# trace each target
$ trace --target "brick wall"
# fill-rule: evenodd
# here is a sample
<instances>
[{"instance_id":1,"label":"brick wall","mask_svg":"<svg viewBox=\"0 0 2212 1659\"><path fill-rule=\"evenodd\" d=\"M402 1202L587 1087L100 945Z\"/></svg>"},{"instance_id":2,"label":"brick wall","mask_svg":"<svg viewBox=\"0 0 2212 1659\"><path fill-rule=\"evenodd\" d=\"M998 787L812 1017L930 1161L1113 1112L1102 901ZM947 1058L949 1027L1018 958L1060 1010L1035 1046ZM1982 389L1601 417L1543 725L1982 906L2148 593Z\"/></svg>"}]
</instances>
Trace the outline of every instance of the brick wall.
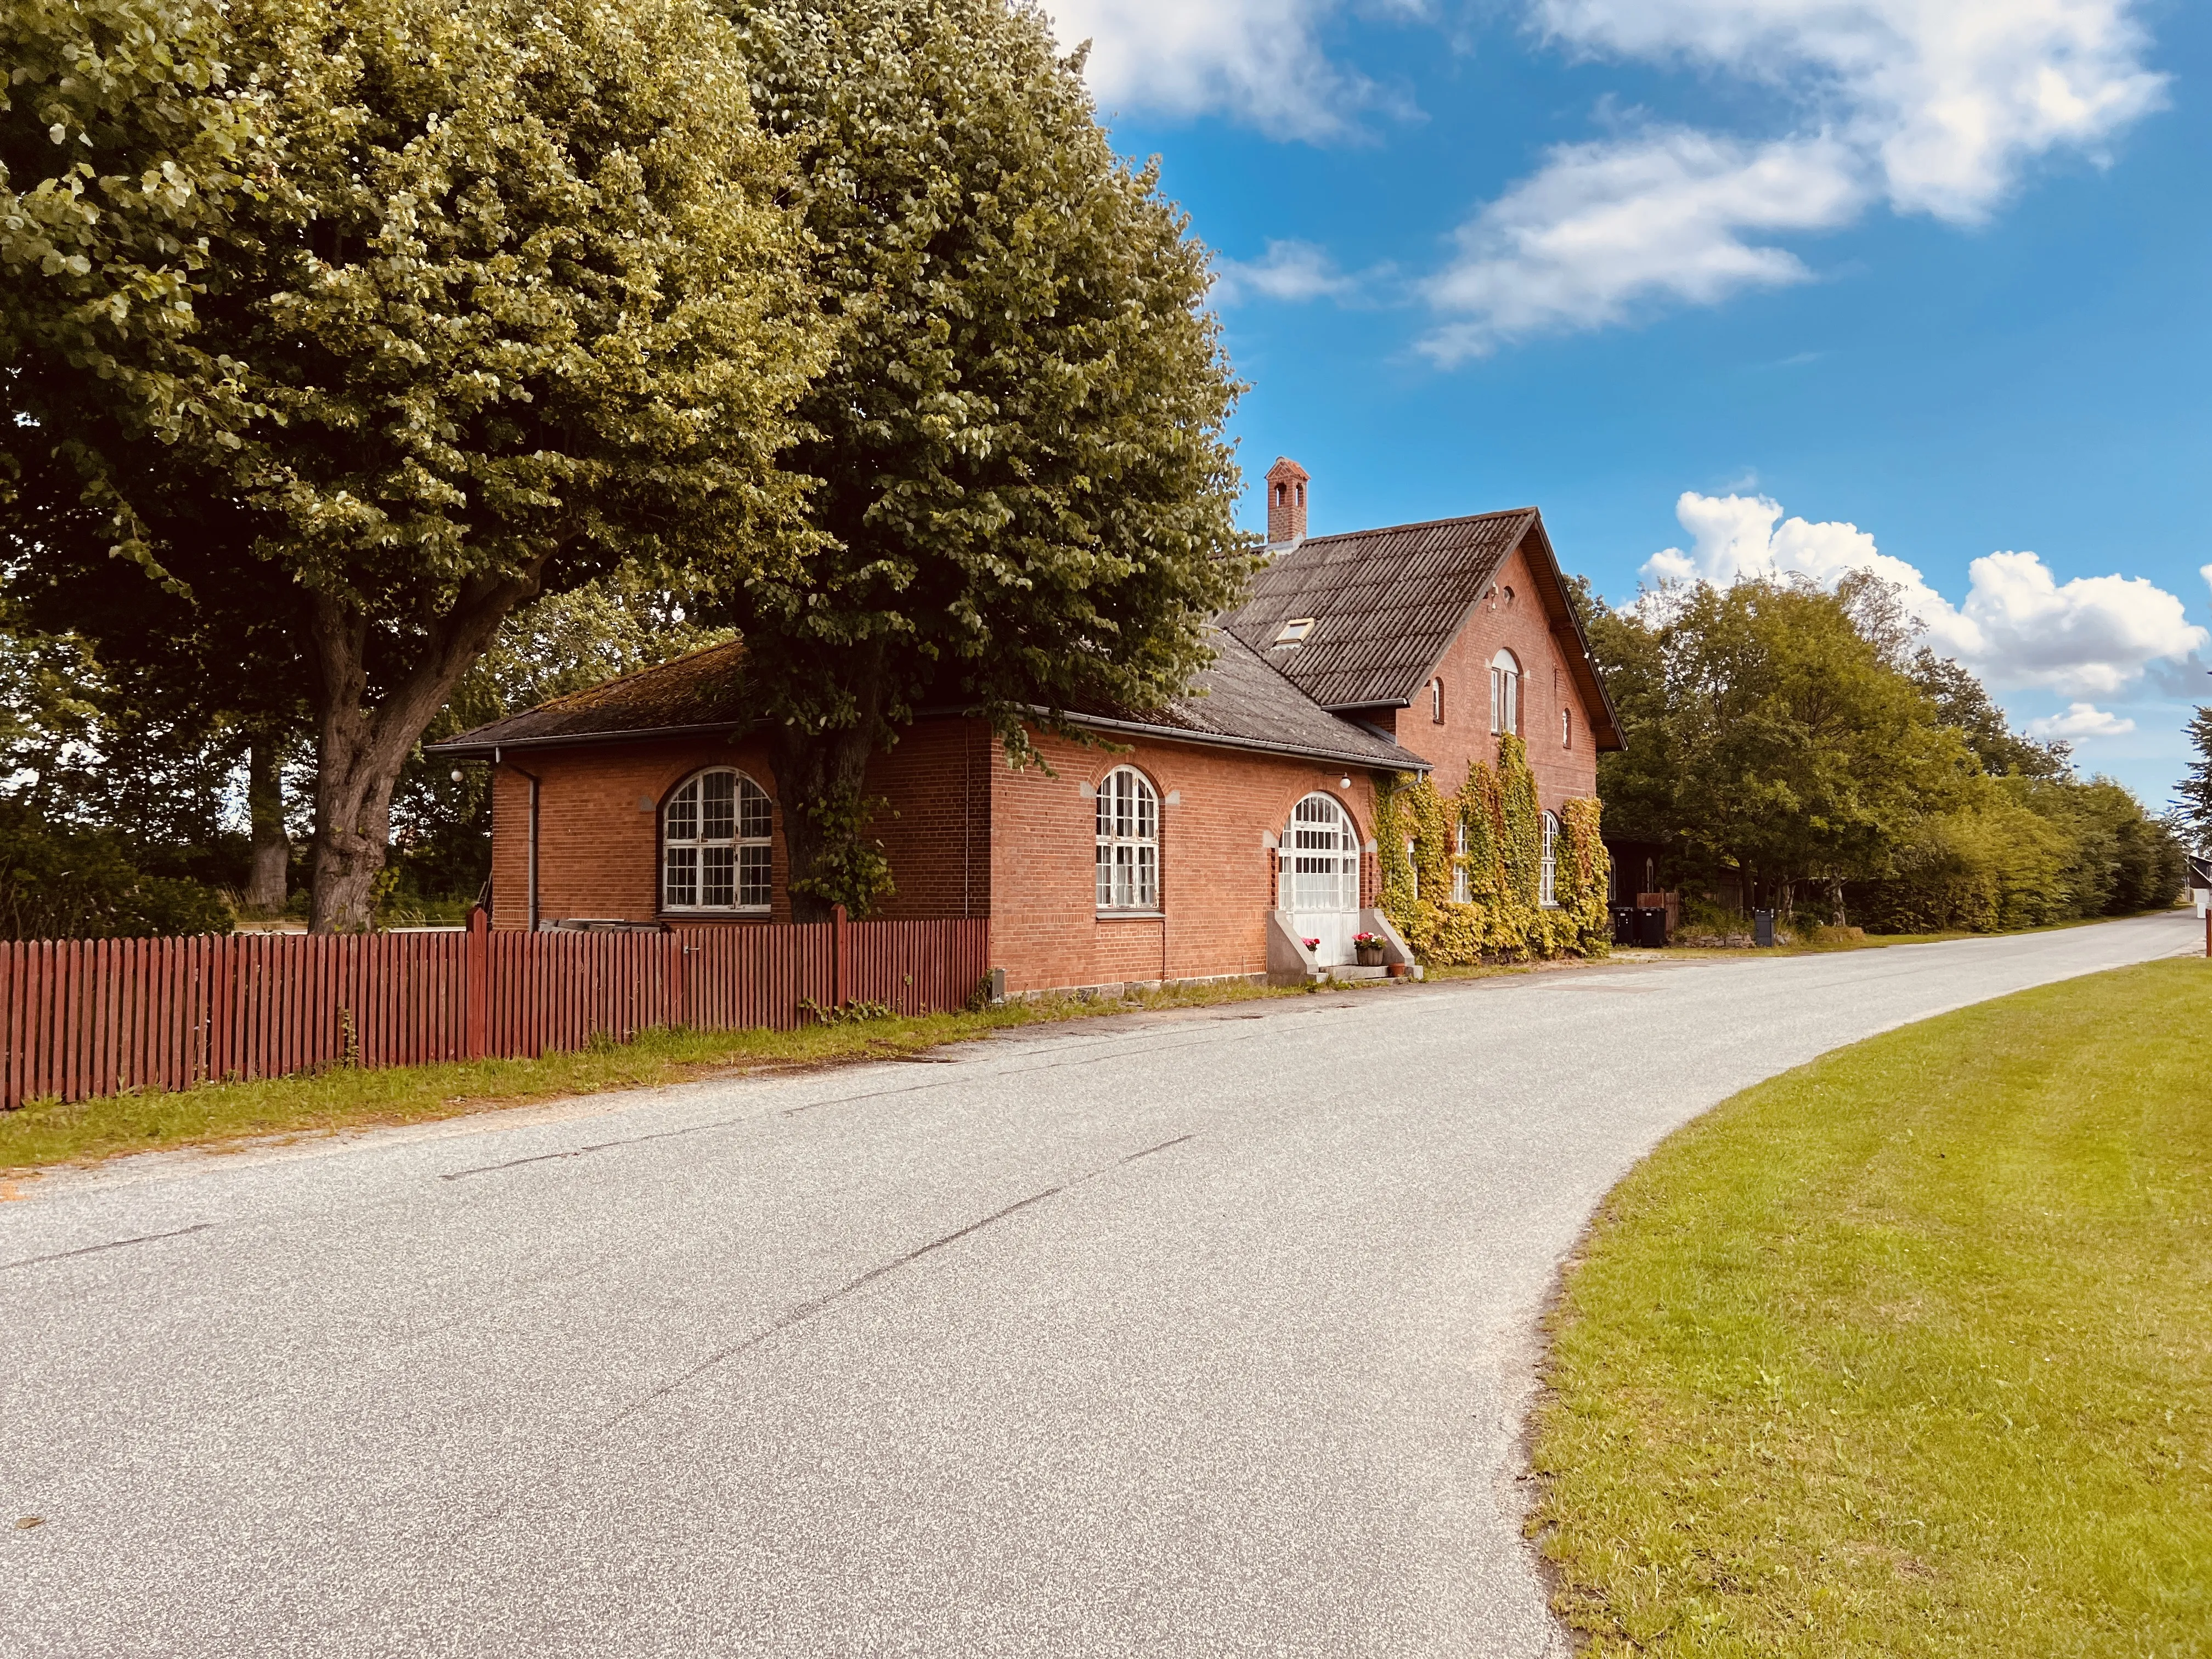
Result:
<instances>
[{"instance_id":1,"label":"brick wall","mask_svg":"<svg viewBox=\"0 0 2212 1659\"><path fill-rule=\"evenodd\" d=\"M1425 684L1411 708L1395 712L1396 740L1434 764L1437 787L1448 793L1460 789L1473 760L1495 765L1498 744L1490 731L1489 664L1500 648L1512 649L1523 669L1522 729L1542 807L1556 812L1565 799L1595 795L1595 754L1590 717L1570 670L1571 653L1579 650L1571 631L1556 636L1534 586L1524 556L1516 548L1493 580L1497 595L1479 604L1437 672L1444 684L1445 721L1433 723L1430 693ZM1561 744L1560 713L1564 708L1574 716L1571 746ZM1388 710L1364 717L1392 730Z\"/></svg>"},{"instance_id":2,"label":"brick wall","mask_svg":"<svg viewBox=\"0 0 2212 1659\"><path fill-rule=\"evenodd\" d=\"M752 777L775 800L773 920L789 920L781 804L763 741L707 738L510 753L493 778L493 923L500 928L527 927L528 784L525 770L540 777L539 912L542 920L582 918L647 921L657 918L659 810L674 789L702 767L732 765ZM925 721L871 766L867 787L891 799L894 813L879 824L898 890L878 914L890 920L987 915L990 907L988 809L993 739L980 722Z\"/></svg>"},{"instance_id":3,"label":"brick wall","mask_svg":"<svg viewBox=\"0 0 2212 1659\"><path fill-rule=\"evenodd\" d=\"M1036 739L1056 776L996 766L993 790L992 952L1014 991L1260 973L1266 969L1266 917L1276 903L1275 856L1266 837L1280 837L1296 801L1312 790L1331 793L1348 808L1363 846L1372 837L1373 781L1368 773L1353 771L1350 789L1340 786L1345 772L1291 759L1139 738L1127 754L1108 754L1051 737ZM1095 801L1082 793L1122 764L1134 765L1150 779L1161 800L1161 916L1142 920L1100 916L1095 904ZM1362 858L1362 902L1371 902L1376 862L1370 854Z\"/></svg>"}]
</instances>

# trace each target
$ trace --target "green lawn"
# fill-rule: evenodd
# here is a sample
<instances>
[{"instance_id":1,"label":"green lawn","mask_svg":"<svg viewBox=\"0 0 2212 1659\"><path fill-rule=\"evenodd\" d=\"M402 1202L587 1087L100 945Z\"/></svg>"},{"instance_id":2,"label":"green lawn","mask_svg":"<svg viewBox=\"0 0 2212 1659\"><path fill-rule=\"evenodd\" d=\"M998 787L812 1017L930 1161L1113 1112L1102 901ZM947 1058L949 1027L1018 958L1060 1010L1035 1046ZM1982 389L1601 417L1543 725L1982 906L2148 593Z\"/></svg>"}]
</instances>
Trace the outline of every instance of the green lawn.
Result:
<instances>
[{"instance_id":1,"label":"green lawn","mask_svg":"<svg viewBox=\"0 0 2212 1659\"><path fill-rule=\"evenodd\" d=\"M1533 1454L1541 1492L1531 1524L1557 1570L1556 1607L1598 1655L2184 1656L2212 1653L2212 963L2180 959L2017 994L1856 1045L1740 1095L1674 1136L1612 1194L1564 1286Z\"/></svg>"},{"instance_id":2,"label":"green lawn","mask_svg":"<svg viewBox=\"0 0 2212 1659\"><path fill-rule=\"evenodd\" d=\"M534 1060L489 1060L369 1071L343 1068L252 1083L209 1085L169 1094L146 1092L71 1103L35 1102L0 1115L0 1175L163 1148L427 1121L495 1108L614 1090L664 1085L734 1073L790 1069L898 1056L1023 1025L1132 1010L1235 1001L1286 994L1233 982L1170 988L1109 1001L1066 997L1015 1002L980 1012L872 1020L789 1031L651 1031L626 1044L611 1043Z\"/></svg>"}]
</instances>

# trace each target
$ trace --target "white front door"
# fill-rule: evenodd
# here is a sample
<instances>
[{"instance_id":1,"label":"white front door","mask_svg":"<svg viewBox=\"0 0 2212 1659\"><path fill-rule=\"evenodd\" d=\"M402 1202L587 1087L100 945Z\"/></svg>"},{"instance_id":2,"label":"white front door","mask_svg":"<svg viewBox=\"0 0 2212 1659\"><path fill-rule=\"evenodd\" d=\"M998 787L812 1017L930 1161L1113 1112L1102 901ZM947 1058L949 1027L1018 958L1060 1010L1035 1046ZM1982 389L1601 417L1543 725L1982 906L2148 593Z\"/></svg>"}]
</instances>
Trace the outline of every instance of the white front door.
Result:
<instances>
[{"instance_id":1,"label":"white front door","mask_svg":"<svg viewBox=\"0 0 2212 1659\"><path fill-rule=\"evenodd\" d=\"M1358 930L1360 853L1350 817L1335 799L1323 793L1312 793L1297 802L1281 842L1278 901L1299 937L1317 939L1316 959L1323 966L1347 965L1354 961L1353 936Z\"/></svg>"}]
</instances>

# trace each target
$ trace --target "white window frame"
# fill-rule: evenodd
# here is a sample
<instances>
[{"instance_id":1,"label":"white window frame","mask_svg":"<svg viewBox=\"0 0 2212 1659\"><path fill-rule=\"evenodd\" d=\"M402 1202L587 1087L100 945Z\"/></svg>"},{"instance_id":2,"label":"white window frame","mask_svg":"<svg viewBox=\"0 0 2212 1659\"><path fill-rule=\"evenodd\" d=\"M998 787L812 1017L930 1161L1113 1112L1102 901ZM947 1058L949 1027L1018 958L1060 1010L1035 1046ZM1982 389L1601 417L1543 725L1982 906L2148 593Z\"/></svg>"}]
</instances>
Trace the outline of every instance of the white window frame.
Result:
<instances>
[{"instance_id":1,"label":"white window frame","mask_svg":"<svg viewBox=\"0 0 2212 1659\"><path fill-rule=\"evenodd\" d=\"M1572 750L1572 715L1571 709L1563 708L1561 711L1562 716L1562 750Z\"/></svg>"},{"instance_id":2,"label":"white window frame","mask_svg":"<svg viewBox=\"0 0 2212 1659\"><path fill-rule=\"evenodd\" d=\"M1444 684L1441 677L1432 678L1430 686L1431 699L1431 723L1438 725L1446 724Z\"/></svg>"},{"instance_id":3,"label":"white window frame","mask_svg":"<svg viewBox=\"0 0 2212 1659\"><path fill-rule=\"evenodd\" d=\"M1557 908L1558 902L1556 895L1557 845L1559 821L1554 814L1547 811L1542 814L1542 853L1540 878L1540 905L1547 908Z\"/></svg>"},{"instance_id":4,"label":"white window frame","mask_svg":"<svg viewBox=\"0 0 2212 1659\"><path fill-rule=\"evenodd\" d=\"M1493 658L1491 666L1491 730L1493 734L1510 732L1518 735L1521 730L1522 681L1524 678L1518 659L1510 650L1503 649Z\"/></svg>"},{"instance_id":5,"label":"white window frame","mask_svg":"<svg viewBox=\"0 0 2212 1659\"><path fill-rule=\"evenodd\" d=\"M1455 816L1454 820L1455 841L1452 890L1452 902L1462 903L1471 902L1471 882L1468 863L1469 839L1464 817Z\"/></svg>"},{"instance_id":6,"label":"white window frame","mask_svg":"<svg viewBox=\"0 0 2212 1659\"><path fill-rule=\"evenodd\" d=\"M1159 796L1149 779L1133 767L1123 766L1109 773L1097 786L1095 819L1095 907L1101 915L1156 915L1160 911Z\"/></svg>"},{"instance_id":7,"label":"white window frame","mask_svg":"<svg viewBox=\"0 0 2212 1659\"><path fill-rule=\"evenodd\" d=\"M757 782L738 768L710 767L692 774L671 793L662 808L659 890L663 913L690 915L768 915L773 908L773 801ZM727 802L718 801L714 780L730 779Z\"/></svg>"},{"instance_id":8,"label":"white window frame","mask_svg":"<svg viewBox=\"0 0 2212 1659\"><path fill-rule=\"evenodd\" d=\"M1294 913L1349 912L1358 908L1362 854L1358 837L1349 811L1333 795L1316 791L1295 803L1279 849L1279 909Z\"/></svg>"}]
</instances>

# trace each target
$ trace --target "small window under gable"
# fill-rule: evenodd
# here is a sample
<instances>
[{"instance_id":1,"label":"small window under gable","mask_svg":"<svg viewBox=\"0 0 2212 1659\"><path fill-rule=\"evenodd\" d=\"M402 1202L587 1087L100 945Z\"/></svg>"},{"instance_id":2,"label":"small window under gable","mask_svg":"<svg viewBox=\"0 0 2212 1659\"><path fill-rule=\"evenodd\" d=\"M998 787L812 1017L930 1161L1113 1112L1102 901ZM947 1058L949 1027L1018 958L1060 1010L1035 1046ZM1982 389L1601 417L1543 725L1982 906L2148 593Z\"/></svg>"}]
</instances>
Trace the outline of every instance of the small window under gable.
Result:
<instances>
[{"instance_id":1,"label":"small window under gable","mask_svg":"<svg viewBox=\"0 0 2212 1659\"><path fill-rule=\"evenodd\" d=\"M730 768L705 770L685 781L669 799L663 818L663 908L670 911L765 915L770 908L772 889L772 805L765 792L750 777Z\"/></svg>"},{"instance_id":2,"label":"small window under gable","mask_svg":"<svg viewBox=\"0 0 2212 1659\"><path fill-rule=\"evenodd\" d=\"M1523 677L1518 659L1510 650L1500 650L1491 665L1491 731L1494 733L1521 732L1520 705Z\"/></svg>"},{"instance_id":3,"label":"small window under gable","mask_svg":"<svg viewBox=\"0 0 2212 1659\"><path fill-rule=\"evenodd\" d=\"M1440 677L1432 679L1430 684L1431 701L1431 722L1442 726L1445 721L1444 684Z\"/></svg>"},{"instance_id":4,"label":"small window under gable","mask_svg":"<svg viewBox=\"0 0 2212 1659\"><path fill-rule=\"evenodd\" d=\"M1562 749L1572 749L1572 709L1563 708L1561 712L1562 715Z\"/></svg>"}]
</instances>

